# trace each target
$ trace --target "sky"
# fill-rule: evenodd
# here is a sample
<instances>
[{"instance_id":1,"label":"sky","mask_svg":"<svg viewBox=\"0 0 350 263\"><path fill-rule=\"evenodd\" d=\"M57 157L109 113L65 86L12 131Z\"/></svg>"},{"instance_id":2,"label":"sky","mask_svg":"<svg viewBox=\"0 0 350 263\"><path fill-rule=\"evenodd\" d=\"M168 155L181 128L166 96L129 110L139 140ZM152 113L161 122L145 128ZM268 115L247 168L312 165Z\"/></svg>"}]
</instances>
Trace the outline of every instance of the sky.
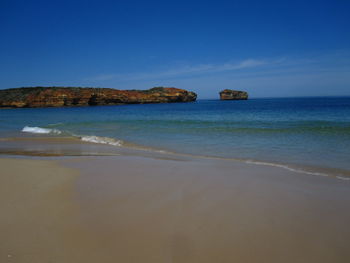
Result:
<instances>
[{"instance_id":1,"label":"sky","mask_svg":"<svg viewBox=\"0 0 350 263\"><path fill-rule=\"evenodd\" d=\"M156 86L169 86L195 91L200 99L218 98L218 92L223 89L247 90L251 97L328 96L339 96L350 95L350 1L345 0L243 1L180 1L102 1L67 1L63 0L37 1L0 0L0 89L33 86L82 86L124 89L146 89Z\"/></svg>"}]
</instances>

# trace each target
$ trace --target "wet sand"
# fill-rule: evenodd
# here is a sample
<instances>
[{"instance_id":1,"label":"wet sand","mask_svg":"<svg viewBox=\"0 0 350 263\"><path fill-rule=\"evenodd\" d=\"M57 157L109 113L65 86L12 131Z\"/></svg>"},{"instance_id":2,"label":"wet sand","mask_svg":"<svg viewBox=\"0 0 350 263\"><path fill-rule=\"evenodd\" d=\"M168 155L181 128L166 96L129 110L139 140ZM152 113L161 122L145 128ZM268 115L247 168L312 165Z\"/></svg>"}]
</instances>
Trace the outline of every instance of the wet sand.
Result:
<instances>
[{"instance_id":1,"label":"wet sand","mask_svg":"<svg viewBox=\"0 0 350 263\"><path fill-rule=\"evenodd\" d=\"M56 161L49 161L29 159L2 159L0 161L0 233L0 262L81 262L85 255L85 251L96 247L91 237L87 237L88 231L82 227L79 216L79 205L75 200L75 194L74 183L78 177L78 171L60 166Z\"/></svg>"},{"instance_id":2,"label":"wet sand","mask_svg":"<svg viewBox=\"0 0 350 263\"><path fill-rule=\"evenodd\" d=\"M350 220L350 182L334 178L301 174L279 168L230 161L199 158L169 157L163 159L137 156L74 157L47 160L23 159L0 159L0 202L1 206L0 223L0 262L7 262L296 262L349 262Z\"/></svg>"}]
</instances>

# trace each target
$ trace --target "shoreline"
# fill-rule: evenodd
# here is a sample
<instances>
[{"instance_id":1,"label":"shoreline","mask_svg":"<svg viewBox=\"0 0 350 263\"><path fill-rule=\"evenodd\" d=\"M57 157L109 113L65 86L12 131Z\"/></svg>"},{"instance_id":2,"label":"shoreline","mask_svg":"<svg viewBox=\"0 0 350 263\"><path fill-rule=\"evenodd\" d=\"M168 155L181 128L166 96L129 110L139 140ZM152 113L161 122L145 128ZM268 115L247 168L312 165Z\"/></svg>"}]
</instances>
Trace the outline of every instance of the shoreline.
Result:
<instances>
[{"instance_id":1,"label":"shoreline","mask_svg":"<svg viewBox=\"0 0 350 263\"><path fill-rule=\"evenodd\" d=\"M277 167L300 174L319 176L330 177L346 181L350 180L350 170L335 168L278 162L274 161L236 158L213 156L208 156L174 152L135 144L123 141L105 137L89 136L62 136L58 137L48 136L39 136L35 135L27 137L4 137L0 139L3 145L0 149L0 157L24 156L41 157L78 157L89 156L93 157L106 156L117 156L121 155L134 156L142 156L154 158L191 158L215 160L223 160L235 162L239 162L261 166ZM89 137L87 140L85 137Z\"/></svg>"},{"instance_id":2,"label":"shoreline","mask_svg":"<svg viewBox=\"0 0 350 263\"><path fill-rule=\"evenodd\" d=\"M350 146L349 119L350 101L346 99L333 100L325 98L305 100L300 99L251 101L246 103L222 103L210 101L182 104L135 105L123 107L102 107L71 109L55 109L29 110L22 113L15 111L7 112L2 115L3 122L0 137L13 137L8 140L1 139L0 152L7 155L16 154L50 156L88 156L128 154L151 155L160 153L178 155L193 156L203 158L223 158L268 166L279 166L297 171L322 176L330 176L345 180L350 177L349 153Z\"/></svg>"},{"instance_id":3,"label":"shoreline","mask_svg":"<svg viewBox=\"0 0 350 263\"><path fill-rule=\"evenodd\" d=\"M350 258L347 242L350 238L350 232L347 226L350 219L350 213L347 208L350 200L350 189L348 184L328 177L314 176L302 176L278 167L270 167L223 160L211 160L186 157L169 159L162 159L143 156L119 156L48 157L0 159L2 170L0 179L2 210L0 218L2 232L1 241L1 256L5 262L98 262L169 262L265 262L347 262Z\"/></svg>"}]
</instances>

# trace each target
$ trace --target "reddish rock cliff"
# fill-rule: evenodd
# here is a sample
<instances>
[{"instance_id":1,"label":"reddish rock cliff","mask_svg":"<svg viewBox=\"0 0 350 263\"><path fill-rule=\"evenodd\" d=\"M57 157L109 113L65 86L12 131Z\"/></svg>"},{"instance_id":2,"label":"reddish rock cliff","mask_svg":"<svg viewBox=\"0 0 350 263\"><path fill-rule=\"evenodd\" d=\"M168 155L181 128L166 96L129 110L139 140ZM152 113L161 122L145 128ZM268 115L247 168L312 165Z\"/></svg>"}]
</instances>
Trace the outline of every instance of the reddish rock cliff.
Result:
<instances>
[{"instance_id":1,"label":"reddish rock cliff","mask_svg":"<svg viewBox=\"0 0 350 263\"><path fill-rule=\"evenodd\" d=\"M29 107L51 107L74 106L110 105L127 104L154 103L190 102L195 101L197 96L194 92L190 92L182 89L158 87L147 90L121 90L102 88L87 88L65 87L31 87L29 88L18 88L14 89L0 90L0 107L12 107L16 108Z\"/></svg>"},{"instance_id":2,"label":"reddish rock cliff","mask_svg":"<svg viewBox=\"0 0 350 263\"><path fill-rule=\"evenodd\" d=\"M219 93L220 95L220 99L223 100L247 100L248 98L248 93L244 91L240 91L236 90L225 89Z\"/></svg>"}]
</instances>

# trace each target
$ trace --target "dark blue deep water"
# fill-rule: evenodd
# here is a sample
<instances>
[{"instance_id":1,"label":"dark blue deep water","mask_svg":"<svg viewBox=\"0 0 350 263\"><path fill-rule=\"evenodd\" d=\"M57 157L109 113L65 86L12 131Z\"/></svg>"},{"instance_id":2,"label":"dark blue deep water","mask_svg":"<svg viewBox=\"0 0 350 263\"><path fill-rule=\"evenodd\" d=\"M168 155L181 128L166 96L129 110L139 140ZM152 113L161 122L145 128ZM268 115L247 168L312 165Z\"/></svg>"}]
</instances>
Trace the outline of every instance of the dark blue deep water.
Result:
<instances>
[{"instance_id":1,"label":"dark blue deep water","mask_svg":"<svg viewBox=\"0 0 350 263\"><path fill-rule=\"evenodd\" d=\"M73 135L82 136L94 136L107 137L142 146L180 153L211 156L257 160L282 163L317 166L350 170L350 97L322 97L318 98L294 98L252 99L245 101L233 101L203 100L191 103L157 104L110 106L60 108L18 109L5 109L0 111L0 136L4 137L19 133L25 126L55 129L62 132L59 136ZM48 136L58 136L54 132Z\"/></svg>"}]
</instances>

